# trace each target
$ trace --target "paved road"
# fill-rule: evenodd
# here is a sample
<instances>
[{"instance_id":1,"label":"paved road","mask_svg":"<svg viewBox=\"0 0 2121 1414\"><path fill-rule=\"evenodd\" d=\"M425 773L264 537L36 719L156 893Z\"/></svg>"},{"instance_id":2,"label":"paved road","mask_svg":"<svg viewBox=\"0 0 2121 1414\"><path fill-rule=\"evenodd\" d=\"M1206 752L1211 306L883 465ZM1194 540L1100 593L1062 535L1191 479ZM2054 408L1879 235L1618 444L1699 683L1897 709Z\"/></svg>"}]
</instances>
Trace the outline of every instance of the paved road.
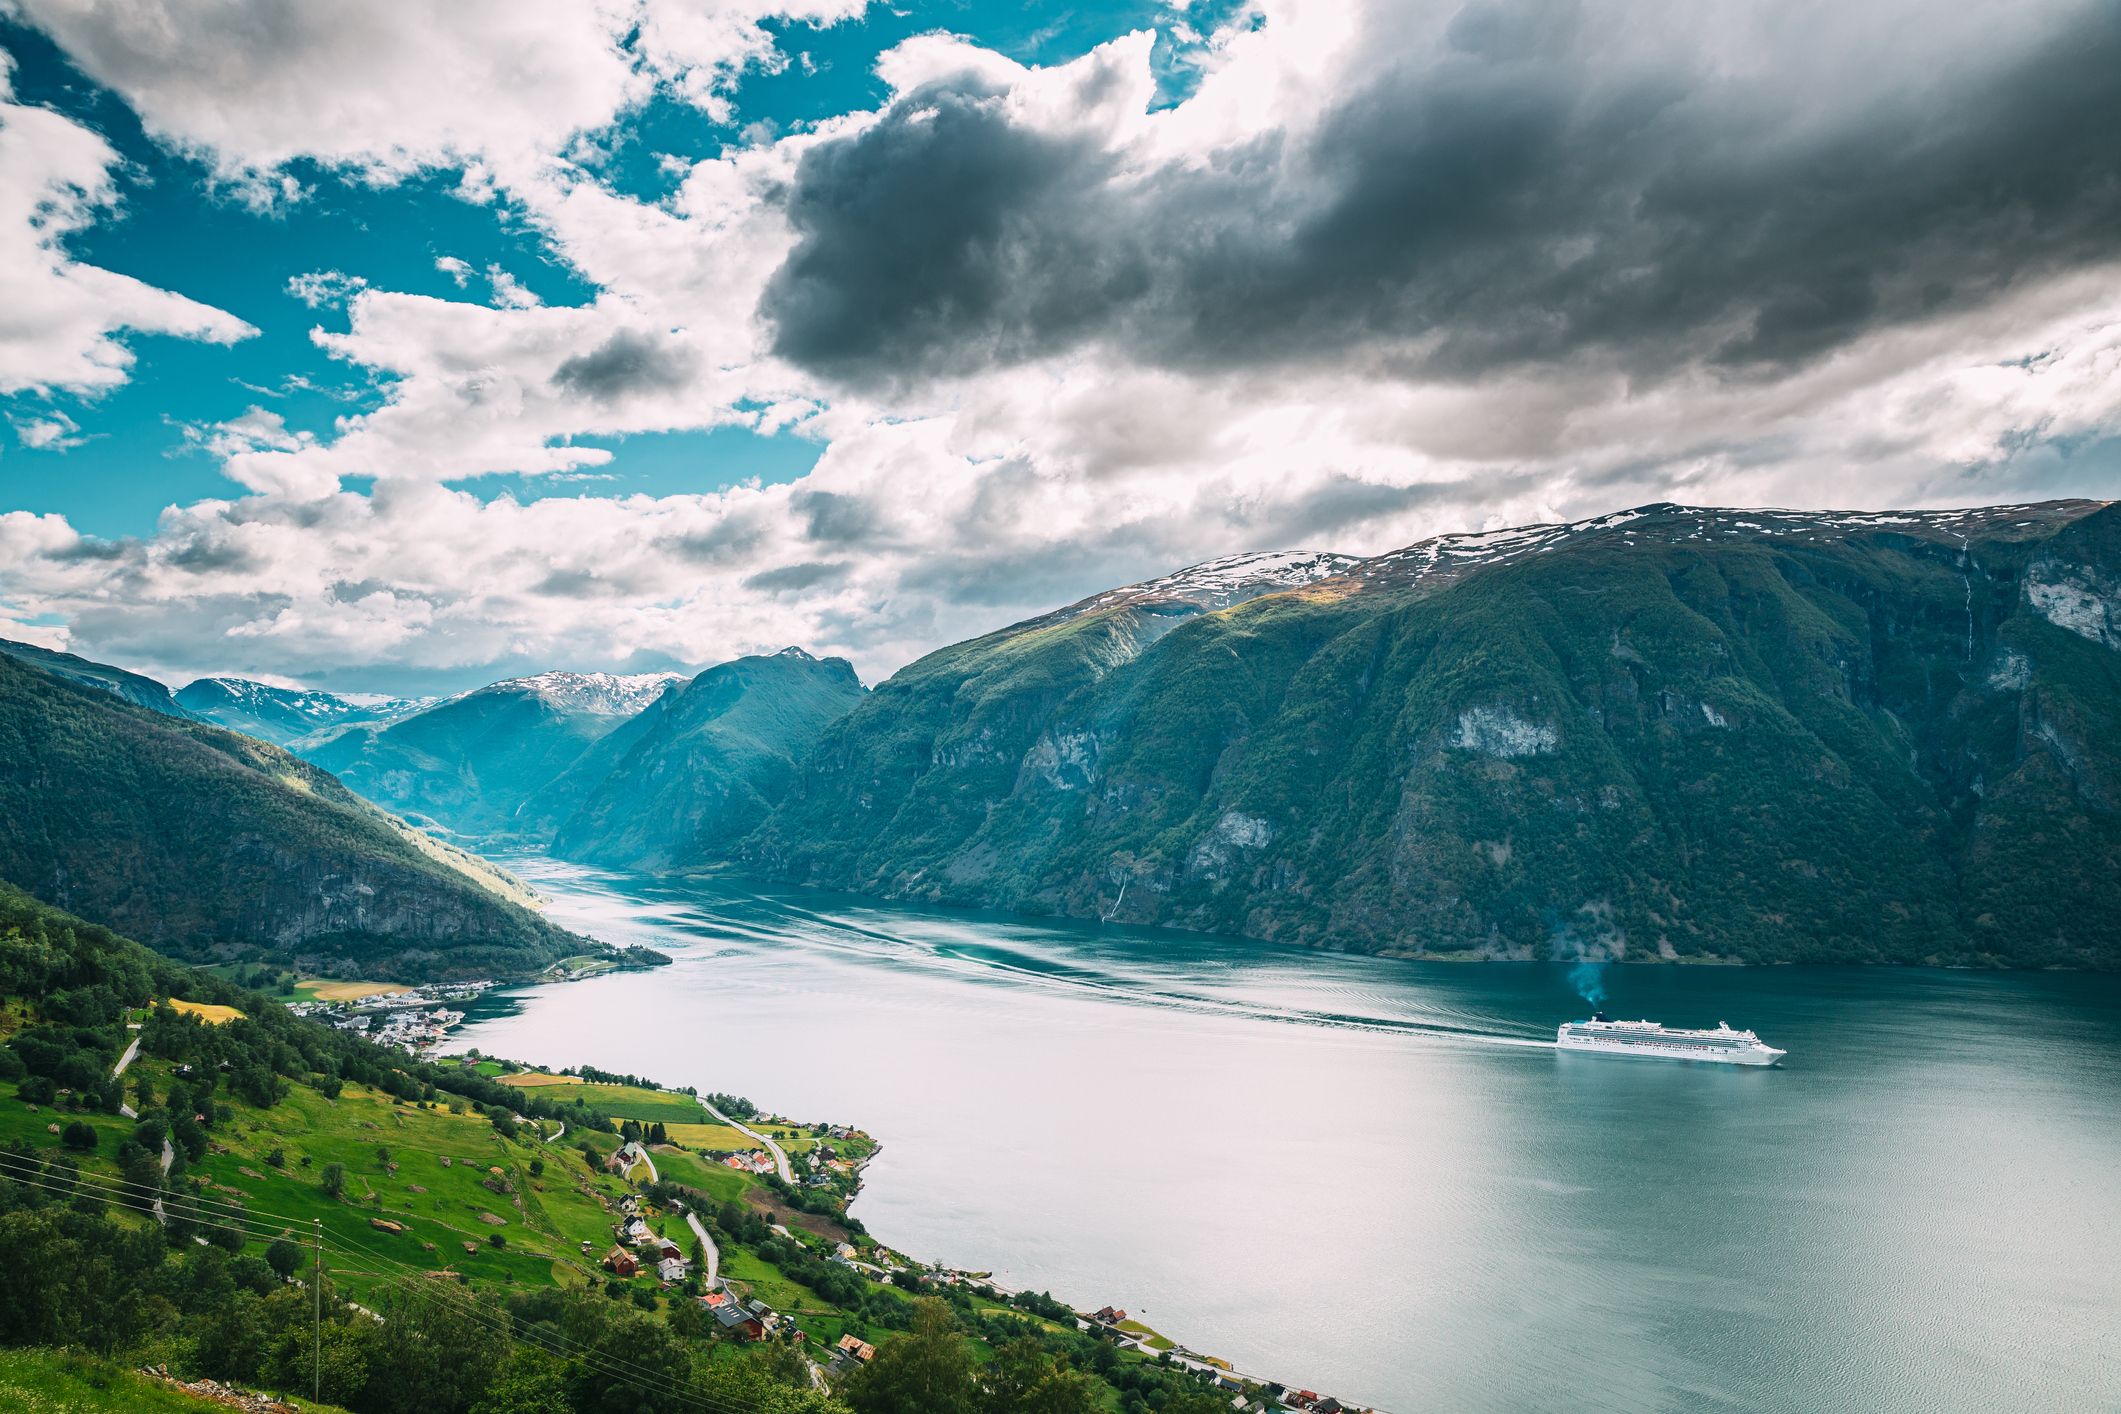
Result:
<instances>
[{"instance_id":1,"label":"paved road","mask_svg":"<svg viewBox=\"0 0 2121 1414\"><path fill-rule=\"evenodd\" d=\"M135 1036L113 1071L113 1077L121 1076L125 1070L136 1057L140 1047L140 1038Z\"/></svg>"},{"instance_id":2,"label":"paved road","mask_svg":"<svg viewBox=\"0 0 2121 1414\"><path fill-rule=\"evenodd\" d=\"M686 1215L687 1222L702 1243L706 1256L706 1283L711 1288L718 1279L718 1247L701 1222L697 1214L688 1209Z\"/></svg>"},{"instance_id":3,"label":"paved road","mask_svg":"<svg viewBox=\"0 0 2121 1414\"><path fill-rule=\"evenodd\" d=\"M791 1184L795 1181L786 1155L773 1140L747 1127L722 1113L711 1104L701 1101L702 1108L725 1124L751 1137L767 1149L774 1157L781 1180Z\"/></svg>"}]
</instances>

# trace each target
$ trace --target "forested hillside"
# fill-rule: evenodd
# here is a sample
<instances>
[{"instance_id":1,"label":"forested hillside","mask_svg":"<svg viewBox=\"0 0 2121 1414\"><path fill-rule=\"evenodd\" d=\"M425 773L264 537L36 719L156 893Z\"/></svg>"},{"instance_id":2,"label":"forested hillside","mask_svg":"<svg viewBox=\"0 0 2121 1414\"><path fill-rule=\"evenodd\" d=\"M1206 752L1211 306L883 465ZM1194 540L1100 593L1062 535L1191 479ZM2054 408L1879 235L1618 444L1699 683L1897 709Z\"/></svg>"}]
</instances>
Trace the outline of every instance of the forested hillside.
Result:
<instances>
[{"instance_id":1,"label":"forested hillside","mask_svg":"<svg viewBox=\"0 0 2121 1414\"><path fill-rule=\"evenodd\" d=\"M669 674L630 676L549 672L533 677L499 682L388 724L357 725L294 739L289 749L338 776L355 792L417 823L480 843L542 844L653 722L659 699L677 679Z\"/></svg>"},{"instance_id":2,"label":"forested hillside","mask_svg":"<svg viewBox=\"0 0 2121 1414\"><path fill-rule=\"evenodd\" d=\"M2115 967L2121 948L2121 509L2074 502L1981 511L1855 515L1648 508L1579 525L1446 537L1269 592L1216 590L1217 566L1095 600L928 656L898 673L820 736L786 802L726 860L733 869L910 899L1156 923L1373 952L1447 956L1940 962Z\"/></svg>"},{"instance_id":3,"label":"forested hillside","mask_svg":"<svg viewBox=\"0 0 2121 1414\"><path fill-rule=\"evenodd\" d=\"M605 949L547 923L525 904L534 897L519 882L482 861L405 829L324 772L269 744L217 727L163 716L0 656L0 876L62 907L182 957L201 959L259 946L286 955L308 972L406 980L532 973L560 957Z\"/></svg>"},{"instance_id":4,"label":"forested hillside","mask_svg":"<svg viewBox=\"0 0 2121 1414\"><path fill-rule=\"evenodd\" d=\"M856 707L864 692L846 659L818 660L792 647L774 655L746 657L708 670L661 700L622 758L579 800L554 801L540 813L563 818L553 849L563 857L626 868L665 869L692 864L746 836L784 795L800 760L827 725Z\"/></svg>"}]
</instances>

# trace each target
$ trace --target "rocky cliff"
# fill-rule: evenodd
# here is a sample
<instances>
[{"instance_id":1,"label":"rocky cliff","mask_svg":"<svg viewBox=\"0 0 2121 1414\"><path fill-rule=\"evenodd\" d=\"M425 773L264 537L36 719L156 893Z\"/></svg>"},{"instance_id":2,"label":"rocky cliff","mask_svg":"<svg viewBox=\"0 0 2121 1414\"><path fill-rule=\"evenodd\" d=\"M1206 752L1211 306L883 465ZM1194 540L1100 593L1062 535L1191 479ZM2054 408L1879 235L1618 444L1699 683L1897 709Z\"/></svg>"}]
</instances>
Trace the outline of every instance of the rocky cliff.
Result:
<instances>
[{"instance_id":1,"label":"rocky cliff","mask_svg":"<svg viewBox=\"0 0 2121 1414\"><path fill-rule=\"evenodd\" d=\"M783 802L748 840L723 852L729 868L911 899L1150 922L1366 951L1445 956L1948 962L2109 967L2121 953L2121 508L2071 501L1960 512L1788 513L1651 506L1585 523L1439 538L1381 557L1240 557L1097 598L920 659L822 732Z\"/></svg>"}]
</instances>

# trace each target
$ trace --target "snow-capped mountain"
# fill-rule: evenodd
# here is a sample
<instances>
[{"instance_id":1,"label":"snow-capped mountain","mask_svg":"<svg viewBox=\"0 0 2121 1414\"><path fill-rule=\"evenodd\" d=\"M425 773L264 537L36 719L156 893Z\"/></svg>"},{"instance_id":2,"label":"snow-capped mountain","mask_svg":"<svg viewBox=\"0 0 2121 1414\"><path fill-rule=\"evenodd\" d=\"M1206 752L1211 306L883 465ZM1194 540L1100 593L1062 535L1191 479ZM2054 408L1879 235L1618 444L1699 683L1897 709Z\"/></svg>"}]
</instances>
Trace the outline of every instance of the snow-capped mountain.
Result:
<instances>
[{"instance_id":1,"label":"snow-capped mountain","mask_svg":"<svg viewBox=\"0 0 2121 1414\"><path fill-rule=\"evenodd\" d=\"M323 728L363 722L389 722L422 710L443 699L403 699L381 694L336 694L313 690L281 688L245 679L215 677L195 680L175 694L174 702L206 720L282 745Z\"/></svg>"}]
</instances>

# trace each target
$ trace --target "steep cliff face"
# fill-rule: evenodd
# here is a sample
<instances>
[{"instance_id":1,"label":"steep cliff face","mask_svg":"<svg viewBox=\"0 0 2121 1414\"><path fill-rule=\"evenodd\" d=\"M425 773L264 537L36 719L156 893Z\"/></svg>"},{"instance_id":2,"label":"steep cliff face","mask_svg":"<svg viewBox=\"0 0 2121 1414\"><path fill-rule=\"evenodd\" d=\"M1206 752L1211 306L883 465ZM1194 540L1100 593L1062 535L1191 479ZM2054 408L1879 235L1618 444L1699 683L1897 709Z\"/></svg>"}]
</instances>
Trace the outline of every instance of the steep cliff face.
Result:
<instances>
[{"instance_id":1,"label":"steep cliff face","mask_svg":"<svg viewBox=\"0 0 2121 1414\"><path fill-rule=\"evenodd\" d=\"M1849 515L1650 508L1576 525L1444 538L1221 605L1190 589L1122 591L921 659L823 732L787 799L730 858L733 867L893 896L1169 924L1370 951L1443 955L1954 961L2110 966L2121 962L2121 657L2116 510L2085 502L1964 512Z\"/></svg>"},{"instance_id":2,"label":"steep cliff face","mask_svg":"<svg viewBox=\"0 0 2121 1414\"><path fill-rule=\"evenodd\" d=\"M532 895L495 868L399 826L326 773L267 743L211 726L163 717L0 658L0 875L45 900L178 956L197 959L232 946L262 947L301 957L313 969L406 979L522 973L571 953L603 948L552 926L524 905Z\"/></svg>"},{"instance_id":3,"label":"steep cliff face","mask_svg":"<svg viewBox=\"0 0 2121 1414\"><path fill-rule=\"evenodd\" d=\"M663 701L653 721L559 830L553 851L564 857L619 867L659 870L683 866L739 840L760 822L794 777L796 762L826 725L859 704L864 694L850 664L843 659L818 660L794 647L774 655L747 657L709 669ZM541 813L558 814L563 803L541 802Z\"/></svg>"}]
</instances>

